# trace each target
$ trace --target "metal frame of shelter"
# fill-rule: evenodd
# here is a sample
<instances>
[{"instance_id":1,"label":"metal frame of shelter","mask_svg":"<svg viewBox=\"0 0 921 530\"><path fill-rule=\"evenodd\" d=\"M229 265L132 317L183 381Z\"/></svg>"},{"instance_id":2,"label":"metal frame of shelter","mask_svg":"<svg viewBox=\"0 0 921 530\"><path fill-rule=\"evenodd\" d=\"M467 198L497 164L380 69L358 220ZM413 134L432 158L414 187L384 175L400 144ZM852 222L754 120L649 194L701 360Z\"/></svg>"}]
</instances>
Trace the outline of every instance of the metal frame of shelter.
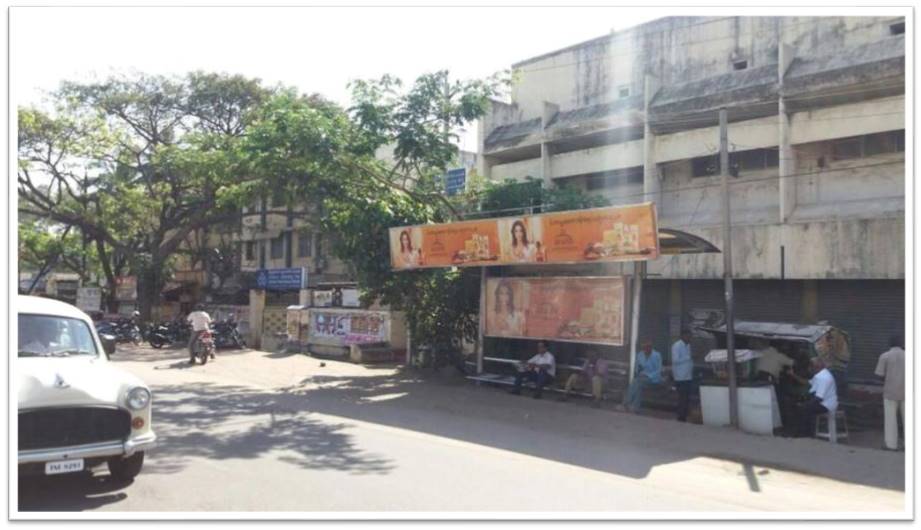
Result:
<instances>
[{"instance_id":1,"label":"metal frame of shelter","mask_svg":"<svg viewBox=\"0 0 921 530\"><path fill-rule=\"evenodd\" d=\"M718 248L708 241L692 234L678 230L666 228L658 228L660 256L665 256L722 252ZM628 382L632 383L635 369L637 342L639 331L642 289L643 281L646 275L647 264L646 260L633 261L633 271L631 284L632 298L630 305L631 318L630 341L628 354L629 366ZM478 334L476 348L476 371L477 375L483 374L484 352L484 338L486 306L486 289L487 271L489 267L483 266L481 270L480 303ZM544 265L535 265L536 268Z\"/></svg>"}]
</instances>

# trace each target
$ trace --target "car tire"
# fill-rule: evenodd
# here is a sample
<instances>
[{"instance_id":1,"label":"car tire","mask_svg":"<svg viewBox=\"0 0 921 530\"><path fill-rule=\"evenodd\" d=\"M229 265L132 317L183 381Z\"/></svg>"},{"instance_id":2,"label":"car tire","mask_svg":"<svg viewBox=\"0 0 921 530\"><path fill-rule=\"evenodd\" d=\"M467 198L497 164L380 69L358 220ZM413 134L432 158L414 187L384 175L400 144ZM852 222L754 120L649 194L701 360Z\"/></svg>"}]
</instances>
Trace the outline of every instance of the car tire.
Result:
<instances>
[{"instance_id":1,"label":"car tire","mask_svg":"<svg viewBox=\"0 0 921 530\"><path fill-rule=\"evenodd\" d=\"M144 452L138 452L127 458L116 457L108 460L108 467L112 477L119 481L132 481L140 472L142 468L144 459Z\"/></svg>"}]
</instances>

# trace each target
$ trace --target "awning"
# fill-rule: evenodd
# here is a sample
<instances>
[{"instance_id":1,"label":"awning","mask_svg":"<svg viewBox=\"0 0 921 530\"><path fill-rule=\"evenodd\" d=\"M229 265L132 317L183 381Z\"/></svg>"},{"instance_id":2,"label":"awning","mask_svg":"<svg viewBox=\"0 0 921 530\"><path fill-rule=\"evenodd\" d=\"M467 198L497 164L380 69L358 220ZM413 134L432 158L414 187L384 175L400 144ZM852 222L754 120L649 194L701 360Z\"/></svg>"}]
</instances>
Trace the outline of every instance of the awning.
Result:
<instances>
[{"instance_id":1,"label":"awning","mask_svg":"<svg viewBox=\"0 0 921 530\"><path fill-rule=\"evenodd\" d=\"M660 251L662 255L690 254L703 253L717 253L722 252L707 240L686 232L678 230L666 228L658 228L659 237Z\"/></svg>"},{"instance_id":2,"label":"awning","mask_svg":"<svg viewBox=\"0 0 921 530\"><path fill-rule=\"evenodd\" d=\"M834 330L844 333L831 325L815 325L788 323L743 321L736 320L734 326L734 335L772 340L788 340L815 343L830 332ZM726 333L726 324L712 328L702 327L698 329L722 334Z\"/></svg>"}]
</instances>

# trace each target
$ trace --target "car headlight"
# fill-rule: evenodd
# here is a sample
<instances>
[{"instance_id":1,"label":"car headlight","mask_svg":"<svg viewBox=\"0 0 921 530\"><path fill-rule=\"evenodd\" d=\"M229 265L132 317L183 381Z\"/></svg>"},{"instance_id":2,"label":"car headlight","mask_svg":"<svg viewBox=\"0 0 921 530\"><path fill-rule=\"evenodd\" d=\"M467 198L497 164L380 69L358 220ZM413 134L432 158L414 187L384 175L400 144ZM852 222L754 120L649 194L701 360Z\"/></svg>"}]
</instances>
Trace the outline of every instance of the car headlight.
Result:
<instances>
[{"instance_id":1,"label":"car headlight","mask_svg":"<svg viewBox=\"0 0 921 530\"><path fill-rule=\"evenodd\" d=\"M126 401L129 408L133 410L140 410L144 408L149 404L151 395L149 390L143 387L135 387L128 392Z\"/></svg>"}]
</instances>

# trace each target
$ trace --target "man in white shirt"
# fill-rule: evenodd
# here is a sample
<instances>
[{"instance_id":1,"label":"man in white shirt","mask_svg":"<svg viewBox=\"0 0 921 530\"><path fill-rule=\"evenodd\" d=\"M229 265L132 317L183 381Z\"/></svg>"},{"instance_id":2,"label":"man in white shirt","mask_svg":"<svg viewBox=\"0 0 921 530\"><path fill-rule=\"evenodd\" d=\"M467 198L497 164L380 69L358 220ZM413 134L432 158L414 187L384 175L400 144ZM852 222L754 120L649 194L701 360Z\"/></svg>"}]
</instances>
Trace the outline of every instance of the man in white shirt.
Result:
<instances>
[{"instance_id":1,"label":"man in white shirt","mask_svg":"<svg viewBox=\"0 0 921 530\"><path fill-rule=\"evenodd\" d=\"M810 367L813 374L812 378L808 380L810 399L798 406L798 415L800 419L799 432L800 436L811 436L813 431L816 416L820 414L832 413L836 411L838 404L836 384L834 377L826 367L824 361L818 357L811 359ZM794 378L806 384L807 380L793 374Z\"/></svg>"},{"instance_id":2,"label":"man in white shirt","mask_svg":"<svg viewBox=\"0 0 921 530\"><path fill-rule=\"evenodd\" d=\"M198 304L193 312L188 315L187 320L192 325L192 331L188 347L190 355L190 363L194 364L195 360L194 349L196 343L202 331L209 331L212 320L209 314L205 312L203 304ZM215 358L212 352L211 359Z\"/></svg>"},{"instance_id":3,"label":"man in white shirt","mask_svg":"<svg viewBox=\"0 0 921 530\"><path fill-rule=\"evenodd\" d=\"M537 354L528 360L524 366L519 366L519 370L515 378L515 386L512 392L514 394L520 394L523 381L526 379L535 382L535 389L534 398L539 400L542 396L542 390L545 385L555 377L555 359L552 353L547 350L547 344L543 341L538 341L537 346Z\"/></svg>"},{"instance_id":4,"label":"man in white shirt","mask_svg":"<svg viewBox=\"0 0 921 530\"><path fill-rule=\"evenodd\" d=\"M901 417L903 428L904 424L905 355L901 337L893 336L889 341L890 348L880 356L875 372L877 376L884 378L883 396L884 412L884 448L890 450L898 450L898 421L897 414Z\"/></svg>"}]
</instances>

